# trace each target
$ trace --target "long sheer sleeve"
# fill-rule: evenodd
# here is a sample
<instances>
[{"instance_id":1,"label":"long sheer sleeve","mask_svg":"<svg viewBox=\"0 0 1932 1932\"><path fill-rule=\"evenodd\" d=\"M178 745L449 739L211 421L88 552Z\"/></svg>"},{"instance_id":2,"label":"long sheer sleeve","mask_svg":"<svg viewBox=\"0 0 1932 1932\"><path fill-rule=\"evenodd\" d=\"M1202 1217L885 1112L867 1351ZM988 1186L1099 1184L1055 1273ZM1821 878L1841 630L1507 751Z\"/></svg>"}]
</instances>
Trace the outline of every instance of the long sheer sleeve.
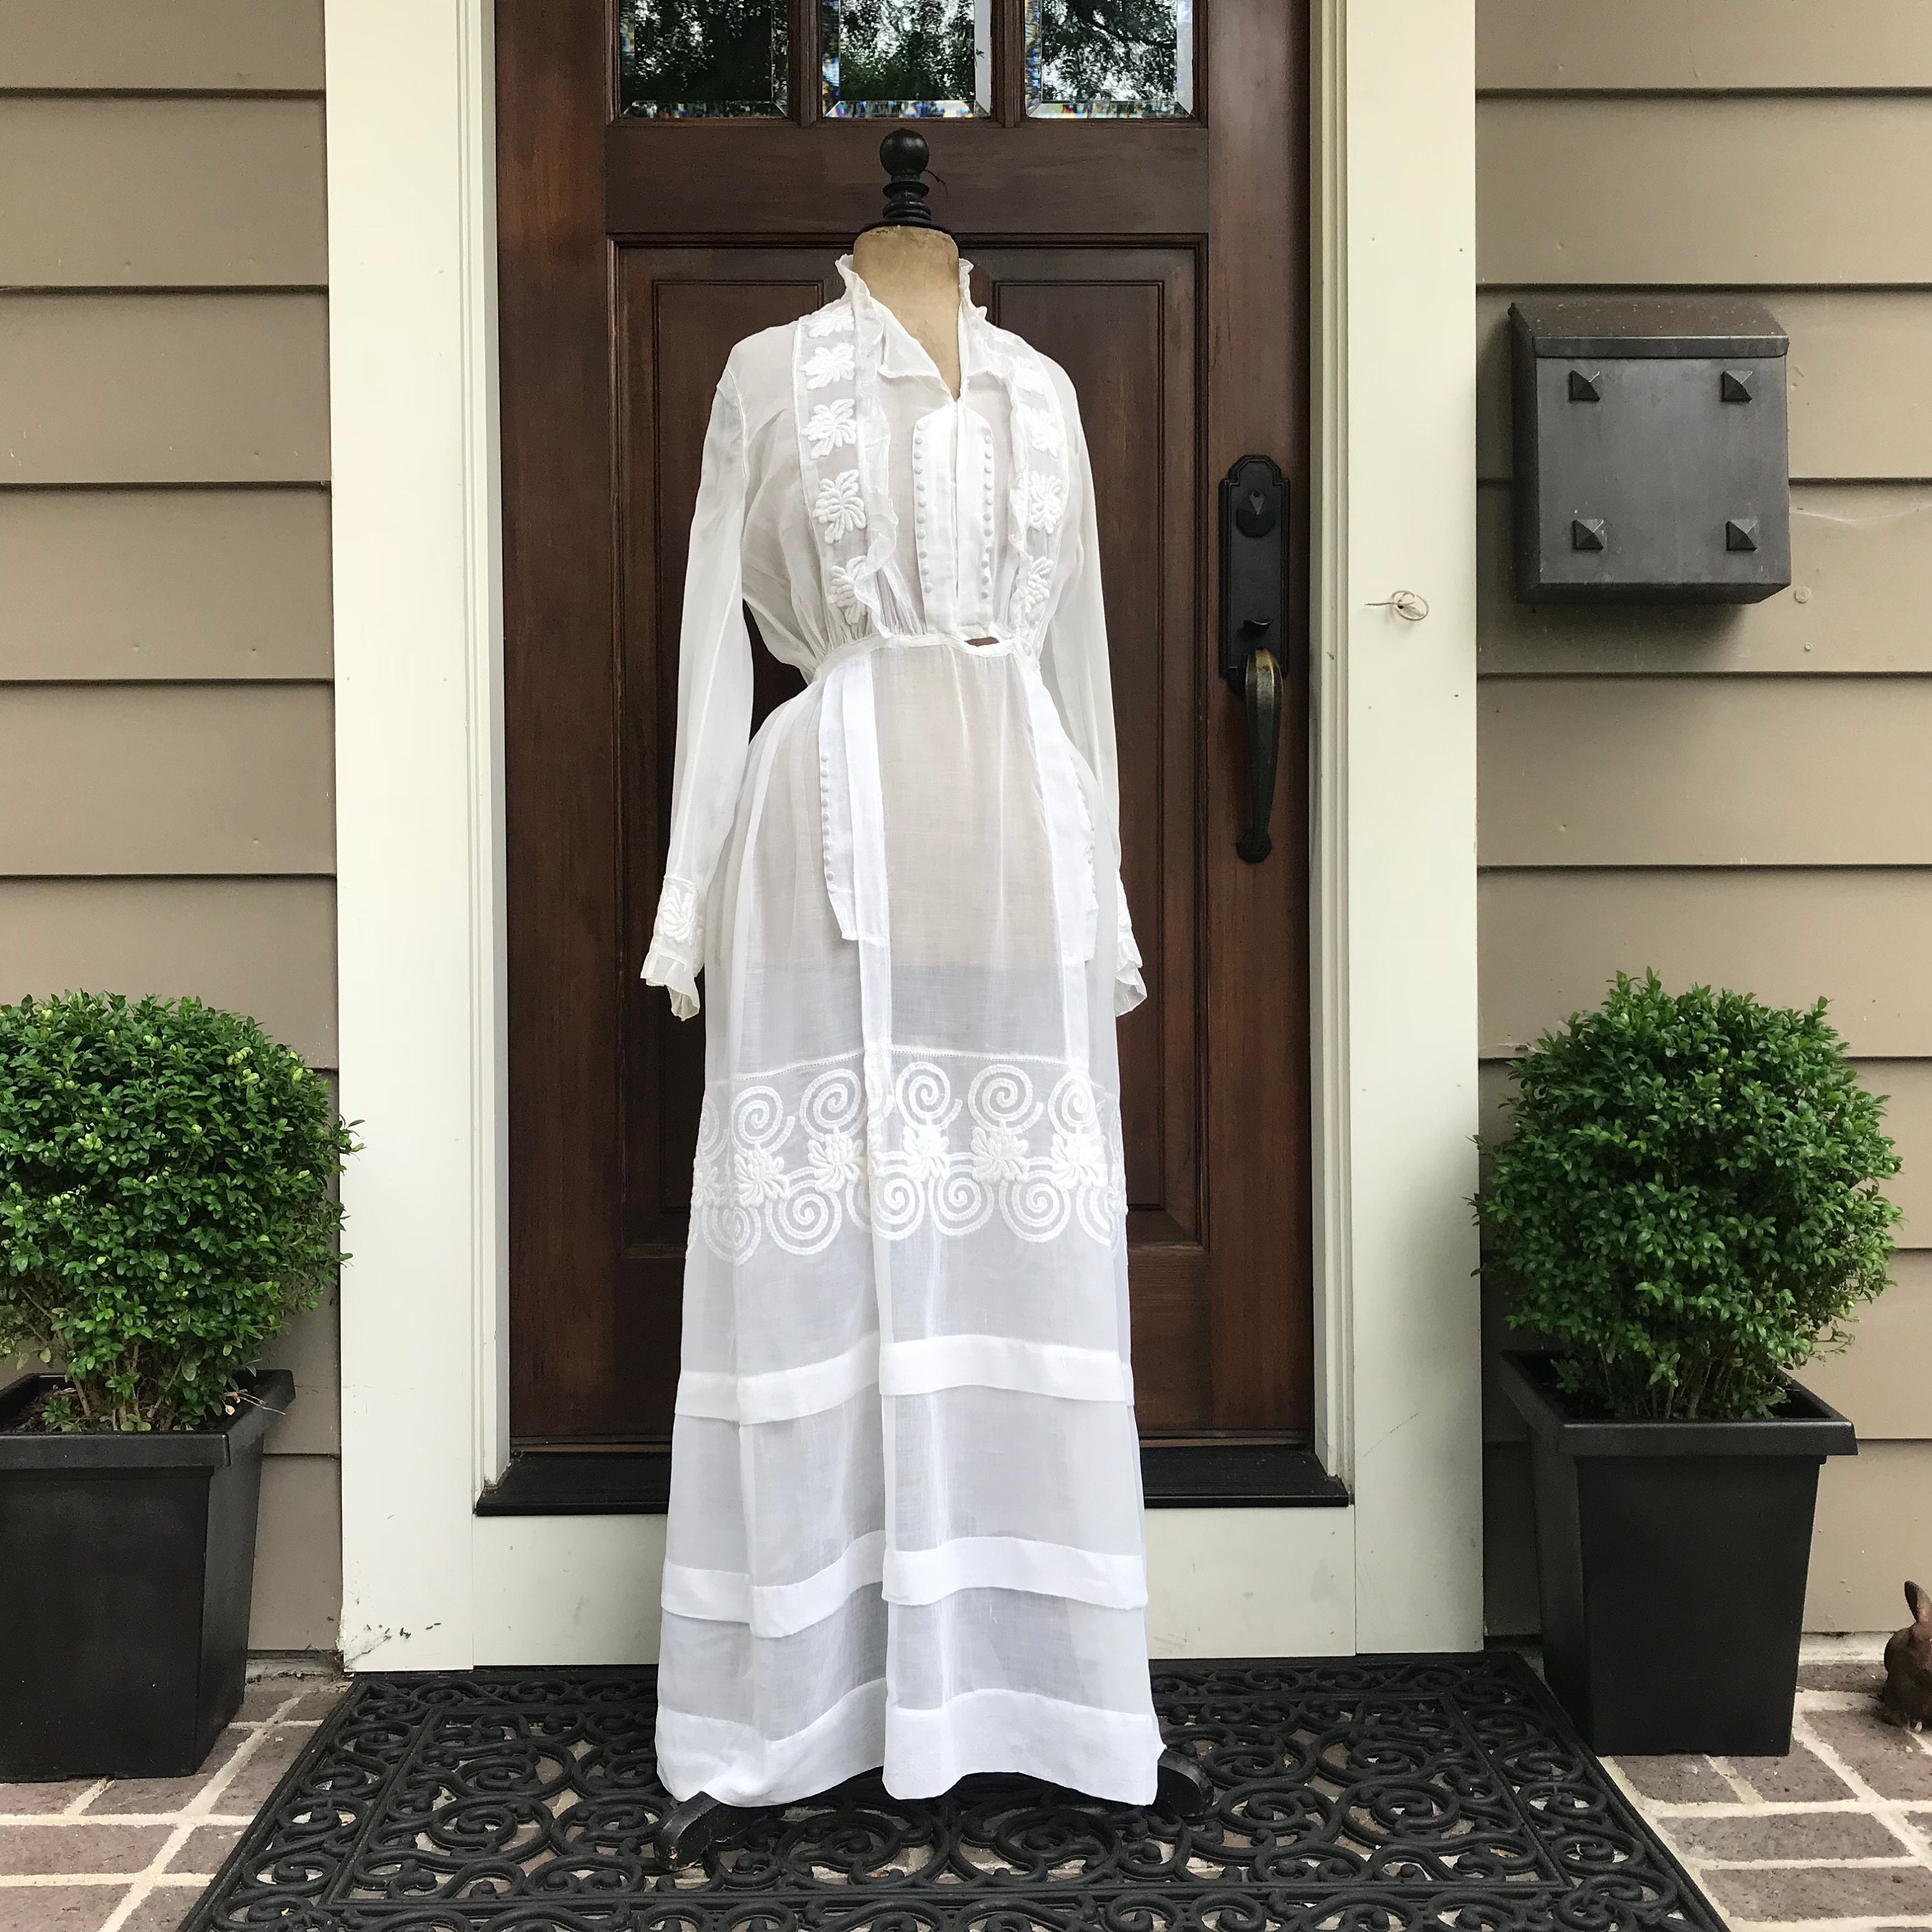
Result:
<instances>
[{"instance_id":1,"label":"long sheer sleeve","mask_svg":"<svg viewBox=\"0 0 1932 1932\"><path fill-rule=\"evenodd\" d=\"M1045 628L1041 670L1073 742L1096 775L1114 850L1120 848L1118 758L1094 494L1090 459L1071 385L1062 376L1059 386L1069 435L1073 496L1063 544L1060 596ZM1114 1012L1124 1015L1146 999L1142 958L1135 938L1124 890L1116 877L1117 970L1114 983Z\"/></svg>"},{"instance_id":2,"label":"long sheer sleeve","mask_svg":"<svg viewBox=\"0 0 1932 1932\"><path fill-rule=\"evenodd\" d=\"M743 610L741 553L747 488L747 464L743 410L732 370L728 365L715 397L703 453L701 478L692 526L680 646L677 726L668 853L651 943L641 971L646 982L668 988L676 1016L687 1020L700 1011L696 980L704 957L704 911L712 878L731 827L748 748L753 693L751 648Z\"/></svg>"}]
</instances>

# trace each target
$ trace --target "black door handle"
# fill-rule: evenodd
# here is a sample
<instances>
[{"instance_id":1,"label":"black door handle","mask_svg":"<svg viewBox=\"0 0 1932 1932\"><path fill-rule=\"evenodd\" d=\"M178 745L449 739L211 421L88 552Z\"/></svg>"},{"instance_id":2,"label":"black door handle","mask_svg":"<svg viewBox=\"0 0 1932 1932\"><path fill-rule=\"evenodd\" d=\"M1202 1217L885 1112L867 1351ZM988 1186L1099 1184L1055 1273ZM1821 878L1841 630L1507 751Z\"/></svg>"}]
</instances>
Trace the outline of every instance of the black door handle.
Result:
<instances>
[{"instance_id":1,"label":"black door handle","mask_svg":"<svg viewBox=\"0 0 1932 1932\"><path fill-rule=\"evenodd\" d=\"M1278 762L1282 690L1280 665L1271 650L1258 646L1248 656L1244 679L1250 784L1250 824L1236 840L1238 855L1249 863L1258 863L1268 857L1273 847L1269 827Z\"/></svg>"},{"instance_id":2,"label":"black door handle","mask_svg":"<svg viewBox=\"0 0 1932 1932\"><path fill-rule=\"evenodd\" d=\"M1248 863L1260 863L1272 850L1270 823L1278 766L1286 641L1286 592L1287 578L1287 483L1277 465L1265 456L1248 454L1235 464L1220 484L1220 669L1232 689L1242 698L1246 713L1250 782L1250 822L1235 841L1238 855Z\"/></svg>"}]
</instances>

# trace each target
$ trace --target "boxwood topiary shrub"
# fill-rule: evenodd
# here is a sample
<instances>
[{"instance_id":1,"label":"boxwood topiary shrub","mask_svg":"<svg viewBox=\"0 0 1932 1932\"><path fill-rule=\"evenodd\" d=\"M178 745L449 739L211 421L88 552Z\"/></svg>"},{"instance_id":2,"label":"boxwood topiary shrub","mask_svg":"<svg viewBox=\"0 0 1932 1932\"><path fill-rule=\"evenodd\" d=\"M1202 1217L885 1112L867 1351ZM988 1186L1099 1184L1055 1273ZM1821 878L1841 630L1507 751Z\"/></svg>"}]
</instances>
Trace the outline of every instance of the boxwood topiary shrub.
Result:
<instances>
[{"instance_id":1,"label":"boxwood topiary shrub","mask_svg":"<svg viewBox=\"0 0 1932 1932\"><path fill-rule=\"evenodd\" d=\"M316 1304L336 1270L341 1213L332 1186L354 1142L322 1083L294 1052L269 1040L254 1021L185 999L174 1000L73 994L0 1008L0 1358L27 1355L64 1369L68 1383L41 1406L40 1424L68 1431L206 1428L234 1408L240 1377L294 1313Z\"/></svg>"},{"instance_id":2,"label":"boxwood topiary shrub","mask_svg":"<svg viewBox=\"0 0 1932 1932\"><path fill-rule=\"evenodd\" d=\"M1878 1190L1900 1164L1881 1125L1883 1100L1862 1088L1821 1000L1808 1012L1769 1008L1745 994L1699 988L1672 995L1652 972L1640 983L1621 974L1600 1010L1576 1016L1516 1064L1512 1137L1490 1144L1489 1183L1475 1204L1488 1238L1485 1263L1503 1271L1512 1327L1534 1330L1556 1345L1558 1382L1580 1412L1623 1418L1763 1418L1780 1406L1782 1373L1849 1340L1847 1320L1886 1287L1896 1208Z\"/></svg>"}]
</instances>

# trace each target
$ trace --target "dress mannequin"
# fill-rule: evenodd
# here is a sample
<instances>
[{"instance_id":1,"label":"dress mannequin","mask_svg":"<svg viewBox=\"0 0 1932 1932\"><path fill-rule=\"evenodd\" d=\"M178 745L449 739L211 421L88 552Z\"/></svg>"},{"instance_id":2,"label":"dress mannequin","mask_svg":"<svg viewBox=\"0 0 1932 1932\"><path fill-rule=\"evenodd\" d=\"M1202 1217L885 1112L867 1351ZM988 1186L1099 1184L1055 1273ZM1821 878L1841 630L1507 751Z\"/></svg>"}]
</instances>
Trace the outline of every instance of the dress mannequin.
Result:
<instances>
[{"instance_id":1,"label":"dress mannequin","mask_svg":"<svg viewBox=\"0 0 1932 1932\"><path fill-rule=\"evenodd\" d=\"M922 177L929 151L923 137L902 128L886 136L880 153L890 175L884 218L857 236L852 248L852 268L876 301L887 308L926 352L956 400L962 391L962 304L958 248L925 206L928 190ZM675 1806L659 1829L657 1848L667 1868L688 1864L736 1835L760 1811L730 1804L701 1790ZM1184 1818L1199 1817L1213 1798L1211 1783L1194 1756L1170 1748L1160 1758L1156 1801L1165 1810Z\"/></svg>"},{"instance_id":2,"label":"dress mannequin","mask_svg":"<svg viewBox=\"0 0 1932 1932\"><path fill-rule=\"evenodd\" d=\"M928 353L956 399L960 392L958 251L951 237L938 228L881 226L866 230L856 239L853 248L854 266L877 299L889 308Z\"/></svg>"}]
</instances>

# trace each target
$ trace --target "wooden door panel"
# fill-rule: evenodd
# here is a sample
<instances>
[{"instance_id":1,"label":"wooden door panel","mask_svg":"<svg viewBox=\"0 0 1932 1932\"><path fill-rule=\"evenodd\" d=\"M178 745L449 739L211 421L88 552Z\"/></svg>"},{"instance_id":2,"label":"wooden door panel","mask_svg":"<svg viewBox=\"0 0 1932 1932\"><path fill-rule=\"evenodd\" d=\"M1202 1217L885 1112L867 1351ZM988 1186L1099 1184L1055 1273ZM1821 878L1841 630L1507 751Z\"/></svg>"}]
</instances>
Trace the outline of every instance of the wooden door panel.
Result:
<instances>
[{"instance_id":1,"label":"wooden door panel","mask_svg":"<svg viewBox=\"0 0 1932 1932\"><path fill-rule=\"evenodd\" d=\"M619 874L627 959L640 961L648 947L668 842L676 727L677 652L689 532L712 399L731 346L746 334L788 322L821 304L837 280L833 256L824 249L622 248L617 252L616 299L620 352L617 430L620 652L616 704L624 724L620 814L624 856ZM618 1086L623 1109L622 1240L616 1290L636 1346L634 1372L608 1392L597 1432L616 1440L668 1439L675 1389L682 1266L697 1125L704 1078L704 1019L676 1021L662 990L644 985L633 968L623 986ZM770 657L754 640L755 722L801 686L797 673Z\"/></svg>"},{"instance_id":2,"label":"wooden door panel","mask_svg":"<svg viewBox=\"0 0 1932 1932\"><path fill-rule=\"evenodd\" d=\"M1280 1438L1306 1429L1311 1402L1306 1020L1305 8L1301 0L1218 0L1198 10L1196 118L1025 122L1018 106L1019 0L994 0L1000 99L988 121L928 121L934 213L960 235L992 316L1063 364L1078 392L1095 472L1120 756L1124 874L1150 994L1120 1032L1138 1412L1150 1438ZM662 1444L669 1435L704 1034L638 980L661 876L676 736L676 648L688 530L712 389L732 344L836 294L835 256L879 207L880 121L824 122L802 98L795 122L617 118L606 0L496 0L503 415L510 1061L512 1430L522 1445ZM1247 802L1243 714L1216 672L1213 501L1219 476L1246 451L1271 454L1289 473L1294 535L1288 694L1270 862L1246 866L1232 850ZM755 649L758 717L799 687L796 674ZM794 0L800 71L809 75L813 9Z\"/></svg>"},{"instance_id":3,"label":"wooden door panel","mask_svg":"<svg viewBox=\"0 0 1932 1932\"><path fill-rule=\"evenodd\" d=\"M932 149L931 207L938 220L960 235L1192 236L1210 228L1209 130L1196 122L1060 120L1004 127L992 122L926 118L916 124ZM855 230L878 214L883 185L878 144L890 122L857 118L801 126L781 122L617 120L605 130L607 220L612 235L824 238L827 228Z\"/></svg>"},{"instance_id":4,"label":"wooden door panel","mask_svg":"<svg viewBox=\"0 0 1932 1932\"><path fill-rule=\"evenodd\" d=\"M1031 249L976 247L970 252L986 280L992 316L1060 362L1075 383L1094 474L1120 762L1124 880L1142 952L1149 998L1119 1028L1138 1414L1144 1430L1162 1433L1212 1427L1212 1324L1202 1231L1199 1136L1205 1106L1200 1024L1204 915L1200 851L1204 634L1200 607L1201 532L1197 452L1201 437L1197 267L1193 249Z\"/></svg>"}]
</instances>

